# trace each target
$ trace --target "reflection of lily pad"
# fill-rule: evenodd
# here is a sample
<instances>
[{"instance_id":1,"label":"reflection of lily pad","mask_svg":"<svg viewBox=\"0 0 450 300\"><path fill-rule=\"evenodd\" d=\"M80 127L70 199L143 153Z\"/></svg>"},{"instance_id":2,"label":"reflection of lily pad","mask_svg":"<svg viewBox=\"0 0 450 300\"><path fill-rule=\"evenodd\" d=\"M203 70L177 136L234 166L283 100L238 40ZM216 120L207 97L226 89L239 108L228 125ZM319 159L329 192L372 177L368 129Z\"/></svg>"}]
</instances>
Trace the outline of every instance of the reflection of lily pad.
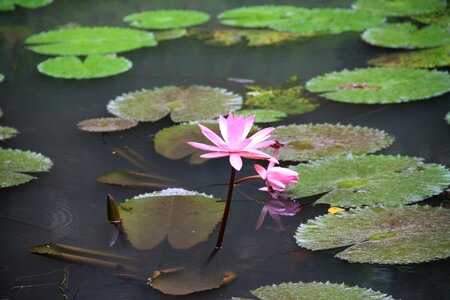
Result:
<instances>
[{"instance_id":1,"label":"reflection of lily pad","mask_svg":"<svg viewBox=\"0 0 450 300\"><path fill-rule=\"evenodd\" d=\"M449 124L450 124L450 112L448 112L445 117L446 122Z\"/></svg>"},{"instance_id":2,"label":"reflection of lily pad","mask_svg":"<svg viewBox=\"0 0 450 300\"><path fill-rule=\"evenodd\" d=\"M50 4L54 1L52 0L4 0L0 1L0 11L5 10L14 10L16 6L17 6L29 9L34 9L45 6Z\"/></svg>"},{"instance_id":3,"label":"reflection of lily pad","mask_svg":"<svg viewBox=\"0 0 450 300\"><path fill-rule=\"evenodd\" d=\"M146 11L133 14L126 16L124 19L125 22L129 23L130 26L139 28L148 29L164 29L183 28L201 24L207 22L209 19L209 15L206 13L197 11L189 10L155 10L153 11Z\"/></svg>"},{"instance_id":4,"label":"reflection of lily pad","mask_svg":"<svg viewBox=\"0 0 450 300\"><path fill-rule=\"evenodd\" d=\"M427 24L435 24L445 26L449 26L450 22L450 6L445 9L437 11L434 13L421 15L413 16L412 19L419 22Z\"/></svg>"},{"instance_id":5,"label":"reflection of lily pad","mask_svg":"<svg viewBox=\"0 0 450 300\"><path fill-rule=\"evenodd\" d=\"M291 168L301 174L301 180L289 189L295 197L304 197L326 193L315 203L327 203L333 206L354 206L380 204L387 205L400 205L419 201L440 193L450 184L450 171L441 165L433 164L424 164L420 158L395 156L369 155L370 156L342 157L319 161L308 164L301 164Z\"/></svg>"},{"instance_id":6,"label":"reflection of lily pad","mask_svg":"<svg viewBox=\"0 0 450 300\"><path fill-rule=\"evenodd\" d=\"M0 141L2 141L13 137L17 135L18 133L17 129L11 127L1 126L0 127ZM1 113L0 111L0 115L1 117Z\"/></svg>"},{"instance_id":7,"label":"reflection of lily pad","mask_svg":"<svg viewBox=\"0 0 450 300\"><path fill-rule=\"evenodd\" d=\"M141 195L128 200L119 206L122 221L125 232L132 245L138 249L150 249L154 247L167 237L168 241L174 249L187 249L207 239L221 219L224 207L224 202L218 202L216 198L195 192L191 192L181 189L167 189L162 191Z\"/></svg>"},{"instance_id":8,"label":"reflection of lily pad","mask_svg":"<svg viewBox=\"0 0 450 300\"><path fill-rule=\"evenodd\" d=\"M296 283L283 283L276 285L265 286L251 291L251 293L262 300L294 299L303 299L326 300L330 299L337 300L365 300L369 299L378 300L393 300L392 297L382 293L374 291L371 289L361 288L356 286L352 287L342 284L338 284L314 282L307 283L301 282Z\"/></svg>"},{"instance_id":9,"label":"reflection of lily pad","mask_svg":"<svg viewBox=\"0 0 450 300\"><path fill-rule=\"evenodd\" d=\"M36 178L34 177L23 173L44 172L49 170L53 164L48 158L40 154L28 151L8 149L0 149L0 188L18 185L25 183Z\"/></svg>"},{"instance_id":10,"label":"reflection of lily pad","mask_svg":"<svg viewBox=\"0 0 450 300\"><path fill-rule=\"evenodd\" d=\"M255 115L254 123L266 123L277 122L283 119L287 116L286 113L280 111L264 109L245 109L247 110L242 110L238 112L239 115L243 115L247 117L253 115Z\"/></svg>"},{"instance_id":11,"label":"reflection of lily pad","mask_svg":"<svg viewBox=\"0 0 450 300\"><path fill-rule=\"evenodd\" d=\"M435 48L422 50L404 52L387 54L382 55L368 61L368 63L375 66L384 67L396 67L425 68L445 67L450 65L450 47L447 46Z\"/></svg>"},{"instance_id":12,"label":"reflection of lily pad","mask_svg":"<svg viewBox=\"0 0 450 300\"><path fill-rule=\"evenodd\" d=\"M41 54L54 55L79 55L106 54L122 52L144 47L156 46L157 42L152 33L135 29L114 27L77 27L73 28L63 29L40 33L27 38L25 42L30 50Z\"/></svg>"},{"instance_id":13,"label":"reflection of lily pad","mask_svg":"<svg viewBox=\"0 0 450 300\"><path fill-rule=\"evenodd\" d=\"M48 59L38 65L39 72L52 77L67 79L88 79L112 76L128 71L132 66L132 62L125 58L121 57L116 57L116 55L88 55L83 62L80 58L73 56L64 56Z\"/></svg>"},{"instance_id":14,"label":"reflection of lily pad","mask_svg":"<svg viewBox=\"0 0 450 300\"><path fill-rule=\"evenodd\" d=\"M240 96L227 91L223 89L204 86L190 86L186 87L166 86L159 88L155 88L151 90L144 90L122 95L109 102L107 107L109 112L121 118L130 119L147 122L153 122L161 119L170 113L171 119L175 122L210 119L229 112L237 110L241 107L242 100Z\"/></svg>"},{"instance_id":15,"label":"reflection of lily pad","mask_svg":"<svg viewBox=\"0 0 450 300\"><path fill-rule=\"evenodd\" d=\"M313 9L305 11L300 17L294 18L290 21L273 25L270 28L281 31L286 31L298 33L306 35L329 34L337 34L349 31L362 31L368 28L378 26L383 22L384 17L369 12L352 10L350 9Z\"/></svg>"},{"instance_id":16,"label":"reflection of lily pad","mask_svg":"<svg viewBox=\"0 0 450 300\"><path fill-rule=\"evenodd\" d=\"M369 207L347 211L334 215L327 214L316 218L300 225L295 235L298 245L311 250L323 250L351 246L335 256L352 262L390 264L402 264L417 263L450 257L450 209L415 205L413 206L402 206L390 209L382 207Z\"/></svg>"},{"instance_id":17,"label":"reflection of lily pad","mask_svg":"<svg viewBox=\"0 0 450 300\"><path fill-rule=\"evenodd\" d=\"M302 13L306 10L304 9L292 6L278 5L263 5L259 6L253 6L237 8L222 12L218 17L221 23L225 25L252 28L262 28L279 23L285 22L298 14Z\"/></svg>"},{"instance_id":18,"label":"reflection of lily pad","mask_svg":"<svg viewBox=\"0 0 450 300\"><path fill-rule=\"evenodd\" d=\"M325 74L326 75L316 77L307 82L306 87L309 91L319 93L324 97L328 99L342 102L372 104L379 103L397 103L425 99L440 95L446 93L450 88L450 77L447 72L431 71L419 69L399 68L368 68L364 69L347 70Z\"/></svg>"},{"instance_id":19,"label":"reflection of lily pad","mask_svg":"<svg viewBox=\"0 0 450 300\"><path fill-rule=\"evenodd\" d=\"M138 125L138 121L116 118L97 118L95 119L89 119L78 123L78 128L81 130L91 132L107 132L123 130L129 129L134 127Z\"/></svg>"},{"instance_id":20,"label":"reflection of lily pad","mask_svg":"<svg viewBox=\"0 0 450 300\"><path fill-rule=\"evenodd\" d=\"M408 49L421 48L428 48L440 46L450 43L450 33L447 28L436 25L430 25L419 29L418 27L410 23L399 23L397 24L390 24L380 27L368 29L362 35L363 40L372 45L391 48L404 48Z\"/></svg>"},{"instance_id":21,"label":"reflection of lily pad","mask_svg":"<svg viewBox=\"0 0 450 300\"><path fill-rule=\"evenodd\" d=\"M298 161L316 160L319 159L345 155L350 153L355 154L363 154L375 152L389 146L395 138L380 130L369 128L349 125L349 126L326 124L318 124L314 125L310 124L308 125L292 125L276 127L271 138L285 144L280 153L279 159L283 160Z\"/></svg>"},{"instance_id":22,"label":"reflection of lily pad","mask_svg":"<svg viewBox=\"0 0 450 300\"><path fill-rule=\"evenodd\" d=\"M273 87L265 88L257 86L246 86L250 91L246 93L246 98L245 102L246 106L282 111L287 114L302 114L314 110L317 106L315 99L315 97L306 92L303 86L297 85L298 86L286 87Z\"/></svg>"},{"instance_id":23,"label":"reflection of lily pad","mask_svg":"<svg viewBox=\"0 0 450 300\"><path fill-rule=\"evenodd\" d=\"M186 35L187 33L186 29L182 28L181 29L177 29L165 30L153 32L154 36L157 41L161 41L177 39L182 37Z\"/></svg>"},{"instance_id":24,"label":"reflection of lily pad","mask_svg":"<svg viewBox=\"0 0 450 300\"><path fill-rule=\"evenodd\" d=\"M352 7L358 10L365 10L382 15L387 16L406 16L430 13L446 8L446 1L440 0L357 0Z\"/></svg>"}]
</instances>

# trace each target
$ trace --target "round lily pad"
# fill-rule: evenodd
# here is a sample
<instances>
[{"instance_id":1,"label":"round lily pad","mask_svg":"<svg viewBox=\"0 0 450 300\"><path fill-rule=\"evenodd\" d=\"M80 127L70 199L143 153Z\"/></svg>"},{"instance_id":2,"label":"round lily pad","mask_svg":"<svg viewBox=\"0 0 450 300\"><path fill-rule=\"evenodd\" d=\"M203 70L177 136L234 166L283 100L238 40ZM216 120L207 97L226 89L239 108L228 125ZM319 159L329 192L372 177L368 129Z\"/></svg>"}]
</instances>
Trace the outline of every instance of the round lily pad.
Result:
<instances>
[{"instance_id":1,"label":"round lily pad","mask_svg":"<svg viewBox=\"0 0 450 300\"><path fill-rule=\"evenodd\" d=\"M156 246L167 237L169 244L176 249L186 249L194 246L202 241L206 241L217 225L221 220L225 203L223 202L218 202L219 199L199 193L176 188L142 195L130 199L120 205L119 209L123 227L128 239L134 247L141 250L150 249Z\"/></svg>"},{"instance_id":2,"label":"round lily pad","mask_svg":"<svg viewBox=\"0 0 450 300\"><path fill-rule=\"evenodd\" d=\"M83 60L74 56L64 56L48 59L40 63L37 68L42 73L48 76L65 79L87 79L100 78L112 76L128 71L132 66L132 62L125 58L111 54L109 55L89 55Z\"/></svg>"},{"instance_id":3,"label":"round lily pad","mask_svg":"<svg viewBox=\"0 0 450 300\"><path fill-rule=\"evenodd\" d=\"M281 31L286 31L298 33L306 35L335 34L350 31L362 31L368 28L379 26L384 21L384 17L370 12L351 10L353 9L312 9L307 11L298 18L294 18L290 21L275 24L270 26L270 28Z\"/></svg>"},{"instance_id":4,"label":"round lily pad","mask_svg":"<svg viewBox=\"0 0 450 300\"><path fill-rule=\"evenodd\" d=\"M176 29L164 30L153 32L154 36L157 41L161 41L177 39L182 37L186 35L187 34L187 30L183 28L179 28L181 29Z\"/></svg>"},{"instance_id":5,"label":"round lily pad","mask_svg":"<svg viewBox=\"0 0 450 300\"><path fill-rule=\"evenodd\" d=\"M255 115L254 123L269 123L281 121L283 119L287 117L287 114L283 112L274 110L262 109L248 109L244 110L241 110L237 113L246 117L248 117L254 115Z\"/></svg>"},{"instance_id":6,"label":"round lily pad","mask_svg":"<svg viewBox=\"0 0 450 300\"><path fill-rule=\"evenodd\" d=\"M122 52L144 47L156 46L157 42L152 33L136 29L113 27L77 27L73 28L69 28L40 33L27 38L25 42L30 50L41 54L54 55L80 55L103 54L108 54Z\"/></svg>"},{"instance_id":7,"label":"round lily pad","mask_svg":"<svg viewBox=\"0 0 450 300\"><path fill-rule=\"evenodd\" d=\"M406 67L411 68L427 68L444 67L450 65L450 46L444 46L442 47L413 51L404 52L387 54L381 55L375 58L368 61L369 64L380 67L393 67L402 68Z\"/></svg>"},{"instance_id":8,"label":"round lily pad","mask_svg":"<svg viewBox=\"0 0 450 300\"><path fill-rule=\"evenodd\" d=\"M355 286L351 287L344 284L339 284L315 282L304 283L304 282L293 283L283 283L276 285L264 286L250 292L261 300L295 299L303 299L326 300L332 299L335 300L365 300L369 299L378 300L394 300L391 296L370 289L362 288Z\"/></svg>"},{"instance_id":9,"label":"round lily pad","mask_svg":"<svg viewBox=\"0 0 450 300\"><path fill-rule=\"evenodd\" d=\"M218 17L221 23L225 25L250 28L262 28L277 24L278 23L282 23L296 16L305 12L305 9L292 6L280 5L263 5L257 6L242 7L225 11L221 13Z\"/></svg>"},{"instance_id":10,"label":"round lily pad","mask_svg":"<svg viewBox=\"0 0 450 300\"><path fill-rule=\"evenodd\" d=\"M301 180L290 188L290 192L296 197L304 197L326 193L315 203L326 203L332 206L348 207L353 206L381 204L386 206L399 205L416 202L440 193L450 185L450 171L441 165L435 164L424 164L421 158L401 156L367 155L369 156L350 156L318 161L307 164L302 164L290 167L301 175Z\"/></svg>"},{"instance_id":11,"label":"round lily pad","mask_svg":"<svg viewBox=\"0 0 450 300\"><path fill-rule=\"evenodd\" d=\"M285 145L280 151L279 156L279 160L300 161L306 161L345 155L350 153L355 154L363 154L372 153L389 146L393 142L394 137L387 134L383 131L366 127L325 124L307 124L303 125L298 125L278 126L272 133L271 139L279 141Z\"/></svg>"},{"instance_id":12,"label":"round lily pad","mask_svg":"<svg viewBox=\"0 0 450 300\"><path fill-rule=\"evenodd\" d=\"M230 92L224 89L205 86L194 86L185 87L167 86L148 90L144 90L122 95L113 100L108 103L107 108L109 112L121 118L129 119L146 122L153 122L161 119L170 113L171 119L175 122L179 122L210 119L226 113L240 109L242 102L242 98L238 95Z\"/></svg>"},{"instance_id":13,"label":"round lily pad","mask_svg":"<svg viewBox=\"0 0 450 300\"><path fill-rule=\"evenodd\" d=\"M368 29L362 35L362 39L371 45L392 48L404 48L408 49L423 48L428 48L440 46L448 44L450 41L450 31L445 27L437 25L430 25L419 29L418 27L410 23L399 23L397 24L390 24L380 27Z\"/></svg>"},{"instance_id":14,"label":"round lily pad","mask_svg":"<svg viewBox=\"0 0 450 300\"><path fill-rule=\"evenodd\" d=\"M130 26L139 28L148 29L164 29L183 28L201 24L206 23L209 19L209 15L203 12L191 10L156 10L152 11L146 11L133 14L126 16L124 19L125 22L129 23Z\"/></svg>"},{"instance_id":15,"label":"round lily pad","mask_svg":"<svg viewBox=\"0 0 450 300\"><path fill-rule=\"evenodd\" d=\"M311 92L321 93L321 96L331 100L359 104L374 104L379 103L384 104L405 102L425 99L444 94L450 89L450 77L447 72L422 70L423 69L399 68L368 68L364 69L346 70L338 72L334 72L313 78L307 82L306 87Z\"/></svg>"},{"instance_id":16,"label":"round lily pad","mask_svg":"<svg viewBox=\"0 0 450 300\"><path fill-rule=\"evenodd\" d=\"M11 127L1 126L0 127L0 141L2 141L13 137L17 135L18 133L17 129ZM1 113L0 111L0 115L1 117Z\"/></svg>"},{"instance_id":17,"label":"round lily pad","mask_svg":"<svg viewBox=\"0 0 450 300\"><path fill-rule=\"evenodd\" d=\"M413 16L412 19L419 22L427 24L435 24L444 26L448 26L450 23L450 7L446 6L448 7L445 9L440 10L433 13L421 15Z\"/></svg>"},{"instance_id":18,"label":"round lily pad","mask_svg":"<svg viewBox=\"0 0 450 300\"><path fill-rule=\"evenodd\" d=\"M360 10L365 10L382 15L387 16L407 16L431 13L444 9L446 6L446 0L358 0L353 4L353 8Z\"/></svg>"},{"instance_id":19,"label":"round lily pad","mask_svg":"<svg viewBox=\"0 0 450 300\"><path fill-rule=\"evenodd\" d=\"M369 207L340 212L333 215L329 214L317 217L313 220L309 220L306 224L301 224L297 230L295 237L299 246L312 250L320 250L347 247L335 257L353 262L387 264L404 264L417 263L450 257L450 210L439 207L435 207L412 205L414 206L402 206L394 208L376 207Z\"/></svg>"},{"instance_id":20,"label":"round lily pad","mask_svg":"<svg viewBox=\"0 0 450 300\"><path fill-rule=\"evenodd\" d=\"M18 6L24 8L30 9L34 9L45 6L50 4L54 1L52 0L4 0L0 1L0 11L5 10L3 11L9 10L13 10Z\"/></svg>"},{"instance_id":21,"label":"round lily pad","mask_svg":"<svg viewBox=\"0 0 450 300\"><path fill-rule=\"evenodd\" d=\"M89 119L78 123L78 128L81 130L91 132L110 132L124 130L134 127L138 125L137 121L118 118L97 118L93 119Z\"/></svg>"}]
</instances>

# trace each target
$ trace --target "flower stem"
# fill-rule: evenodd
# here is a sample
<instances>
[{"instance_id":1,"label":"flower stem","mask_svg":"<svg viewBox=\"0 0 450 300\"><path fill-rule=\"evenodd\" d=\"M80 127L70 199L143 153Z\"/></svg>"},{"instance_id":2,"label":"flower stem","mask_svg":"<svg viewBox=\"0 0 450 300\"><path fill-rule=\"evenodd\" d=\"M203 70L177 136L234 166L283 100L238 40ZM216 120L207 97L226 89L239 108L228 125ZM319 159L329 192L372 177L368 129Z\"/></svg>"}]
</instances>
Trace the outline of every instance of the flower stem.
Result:
<instances>
[{"instance_id":1,"label":"flower stem","mask_svg":"<svg viewBox=\"0 0 450 300\"><path fill-rule=\"evenodd\" d=\"M228 217L234 187L236 171L232 166L231 168L231 172L230 177L229 186L226 204L223 215L220 229L215 249L217 250L221 248L222 246L222 242Z\"/></svg>"},{"instance_id":2,"label":"flower stem","mask_svg":"<svg viewBox=\"0 0 450 300\"><path fill-rule=\"evenodd\" d=\"M251 175L253 176L249 176L241 178L235 181L234 184L239 184L246 181L254 179L258 179L262 178L258 175Z\"/></svg>"}]
</instances>

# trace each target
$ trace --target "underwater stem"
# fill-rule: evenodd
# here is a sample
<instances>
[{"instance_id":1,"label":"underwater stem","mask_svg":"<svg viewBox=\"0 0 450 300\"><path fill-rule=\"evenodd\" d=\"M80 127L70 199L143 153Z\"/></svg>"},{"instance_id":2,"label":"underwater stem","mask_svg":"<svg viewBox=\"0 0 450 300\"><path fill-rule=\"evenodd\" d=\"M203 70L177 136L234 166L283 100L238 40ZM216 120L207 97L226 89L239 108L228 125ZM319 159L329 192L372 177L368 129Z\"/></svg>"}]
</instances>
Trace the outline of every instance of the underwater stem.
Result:
<instances>
[{"instance_id":1,"label":"underwater stem","mask_svg":"<svg viewBox=\"0 0 450 300\"><path fill-rule=\"evenodd\" d=\"M215 249L217 249L217 250L221 248L226 225L230 207L233 192L235 180L236 171L233 166L232 168L231 166L231 173L230 177L229 186L226 204L223 215L219 234L217 240Z\"/></svg>"}]
</instances>

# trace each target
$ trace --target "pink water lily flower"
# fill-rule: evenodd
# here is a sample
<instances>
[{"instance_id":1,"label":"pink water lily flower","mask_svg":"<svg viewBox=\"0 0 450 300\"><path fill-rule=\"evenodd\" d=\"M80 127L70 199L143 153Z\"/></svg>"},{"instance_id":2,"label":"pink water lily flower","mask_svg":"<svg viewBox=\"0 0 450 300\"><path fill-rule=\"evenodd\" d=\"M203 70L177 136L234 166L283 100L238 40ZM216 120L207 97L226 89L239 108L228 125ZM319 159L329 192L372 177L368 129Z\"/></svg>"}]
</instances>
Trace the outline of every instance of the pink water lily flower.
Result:
<instances>
[{"instance_id":1,"label":"pink water lily flower","mask_svg":"<svg viewBox=\"0 0 450 300\"><path fill-rule=\"evenodd\" d=\"M233 168L239 171L242 167L242 157L253 159L271 159L275 161L271 156L257 149L268 147L276 142L267 140L274 128L266 128L259 131L247 138L248 135L253 125L254 120L254 116L247 117L234 115L230 112L227 119L221 116L219 118L219 127L222 138L208 128L200 124L198 125L203 135L211 141L215 145L210 145L194 142L188 142L190 146L211 152L203 154L199 157L206 158L217 158L229 156L229 161Z\"/></svg>"}]
</instances>

